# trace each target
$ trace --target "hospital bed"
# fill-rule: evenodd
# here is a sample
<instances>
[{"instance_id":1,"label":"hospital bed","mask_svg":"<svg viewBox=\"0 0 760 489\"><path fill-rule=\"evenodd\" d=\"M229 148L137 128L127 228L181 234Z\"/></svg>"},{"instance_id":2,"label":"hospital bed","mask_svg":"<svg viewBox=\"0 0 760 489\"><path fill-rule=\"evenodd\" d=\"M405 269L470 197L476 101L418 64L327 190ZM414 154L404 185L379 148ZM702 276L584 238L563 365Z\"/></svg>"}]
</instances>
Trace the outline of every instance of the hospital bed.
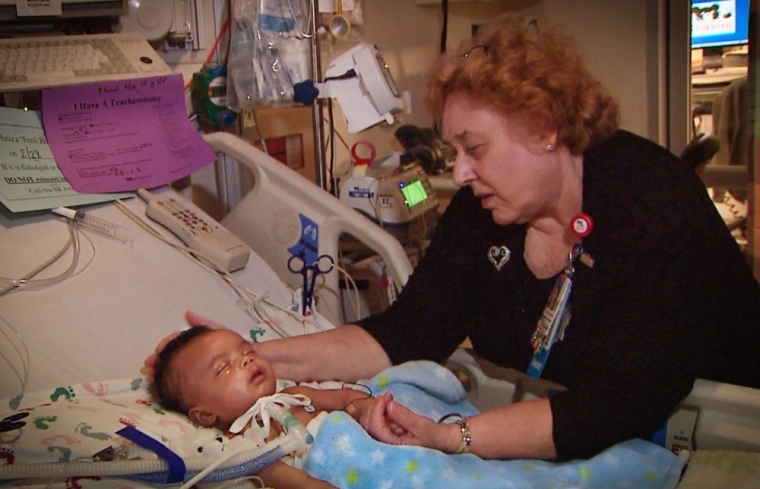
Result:
<instances>
[{"instance_id":1,"label":"hospital bed","mask_svg":"<svg viewBox=\"0 0 760 489\"><path fill-rule=\"evenodd\" d=\"M24 385L26 394L53 389L57 396L106 395L111 379L135 379L143 360L162 337L186 326L182 313L190 309L262 342L278 336L251 314L251 300L266 300L269 311L280 316L284 334L303 334L334 326L337 318L338 274L326 276L319 289L318 313L310 322L291 315L294 290L301 286L301 278L286 269L288 250L309 226L318 226L318 251L338 258L339 240L347 235L362 241L382 256L397 287L401 289L412 269L401 246L390 235L307 180L229 133L204 136L215 151L228 155L254 173L254 187L222 222L254 249L247 267L232 274L238 289L190 261L188 257L138 229L117 204L102 204L86 209L94 215L134 231L131 246L96 235L89 236L92 248L83 240L76 274L57 284L18 290L0 297L0 327L4 335L0 348L5 363L0 365L0 398L14 402ZM694 435L697 451L722 452L735 449L753 456L760 451L760 391L699 380L683 406L700 411ZM44 214L13 218L0 215L0 276L19 277L61 248L69 235L63 219ZM473 357L462 348L447 363L465 387L469 398L478 409L546 394L546 386ZM145 204L135 197L122 203L137 214L144 213ZM37 278L58 275L69 263L62 263ZM254 294L239 294L242 285ZM755 459L747 467L758 467ZM171 241L174 237L159 229Z\"/></svg>"}]
</instances>

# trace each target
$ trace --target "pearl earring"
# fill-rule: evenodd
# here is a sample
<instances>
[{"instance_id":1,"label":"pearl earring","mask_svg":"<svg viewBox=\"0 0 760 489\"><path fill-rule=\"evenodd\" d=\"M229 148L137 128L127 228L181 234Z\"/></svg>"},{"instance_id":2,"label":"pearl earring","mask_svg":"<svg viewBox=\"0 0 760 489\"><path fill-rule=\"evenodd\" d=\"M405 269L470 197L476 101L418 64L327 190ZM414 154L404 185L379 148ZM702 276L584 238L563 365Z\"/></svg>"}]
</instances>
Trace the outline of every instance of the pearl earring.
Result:
<instances>
[{"instance_id":1,"label":"pearl earring","mask_svg":"<svg viewBox=\"0 0 760 489\"><path fill-rule=\"evenodd\" d=\"M547 153L548 152L552 152L554 149L554 145L552 143L548 143L546 146Z\"/></svg>"}]
</instances>

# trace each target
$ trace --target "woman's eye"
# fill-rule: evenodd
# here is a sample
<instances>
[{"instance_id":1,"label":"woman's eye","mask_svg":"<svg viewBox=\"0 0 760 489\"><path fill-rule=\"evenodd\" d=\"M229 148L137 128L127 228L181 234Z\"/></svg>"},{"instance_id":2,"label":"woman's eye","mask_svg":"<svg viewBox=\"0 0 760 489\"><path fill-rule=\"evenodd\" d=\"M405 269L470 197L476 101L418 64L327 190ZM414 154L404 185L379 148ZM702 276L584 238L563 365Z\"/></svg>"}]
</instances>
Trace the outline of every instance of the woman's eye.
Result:
<instances>
[{"instance_id":1,"label":"woman's eye","mask_svg":"<svg viewBox=\"0 0 760 489\"><path fill-rule=\"evenodd\" d=\"M483 144L478 144L474 145L468 146L465 149L466 152L471 155L477 154L484 146Z\"/></svg>"}]
</instances>

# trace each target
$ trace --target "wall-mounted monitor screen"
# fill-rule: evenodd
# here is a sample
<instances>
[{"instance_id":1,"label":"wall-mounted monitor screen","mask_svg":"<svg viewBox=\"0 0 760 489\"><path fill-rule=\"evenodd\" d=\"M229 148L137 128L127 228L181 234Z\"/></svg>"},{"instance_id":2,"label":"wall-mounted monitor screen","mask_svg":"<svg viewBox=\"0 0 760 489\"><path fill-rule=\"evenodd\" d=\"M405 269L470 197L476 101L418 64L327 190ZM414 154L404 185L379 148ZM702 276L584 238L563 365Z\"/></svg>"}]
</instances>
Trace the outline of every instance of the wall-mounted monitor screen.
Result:
<instances>
[{"instance_id":1,"label":"wall-mounted monitor screen","mask_svg":"<svg viewBox=\"0 0 760 489\"><path fill-rule=\"evenodd\" d=\"M750 0L722 0L714 1L692 0L691 7L691 45L692 49L703 48L710 48L748 44Z\"/></svg>"}]
</instances>

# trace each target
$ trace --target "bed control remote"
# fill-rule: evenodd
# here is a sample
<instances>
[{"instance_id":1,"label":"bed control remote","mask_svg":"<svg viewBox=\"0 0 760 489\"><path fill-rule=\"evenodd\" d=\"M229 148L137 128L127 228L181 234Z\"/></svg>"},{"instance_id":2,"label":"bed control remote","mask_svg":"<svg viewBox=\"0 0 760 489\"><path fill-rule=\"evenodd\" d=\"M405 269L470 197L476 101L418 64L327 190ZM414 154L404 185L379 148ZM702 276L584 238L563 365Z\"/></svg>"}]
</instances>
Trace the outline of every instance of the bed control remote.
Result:
<instances>
[{"instance_id":1,"label":"bed control remote","mask_svg":"<svg viewBox=\"0 0 760 489\"><path fill-rule=\"evenodd\" d=\"M175 234L189 247L202 253L214 261L224 271L231 272L246 267L249 258L250 250L244 242L204 212L197 206L186 199L176 194L166 195L155 195L144 189L139 189L137 194L147 202L146 215L164 226Z\"/></svg>"}]
</instances>

